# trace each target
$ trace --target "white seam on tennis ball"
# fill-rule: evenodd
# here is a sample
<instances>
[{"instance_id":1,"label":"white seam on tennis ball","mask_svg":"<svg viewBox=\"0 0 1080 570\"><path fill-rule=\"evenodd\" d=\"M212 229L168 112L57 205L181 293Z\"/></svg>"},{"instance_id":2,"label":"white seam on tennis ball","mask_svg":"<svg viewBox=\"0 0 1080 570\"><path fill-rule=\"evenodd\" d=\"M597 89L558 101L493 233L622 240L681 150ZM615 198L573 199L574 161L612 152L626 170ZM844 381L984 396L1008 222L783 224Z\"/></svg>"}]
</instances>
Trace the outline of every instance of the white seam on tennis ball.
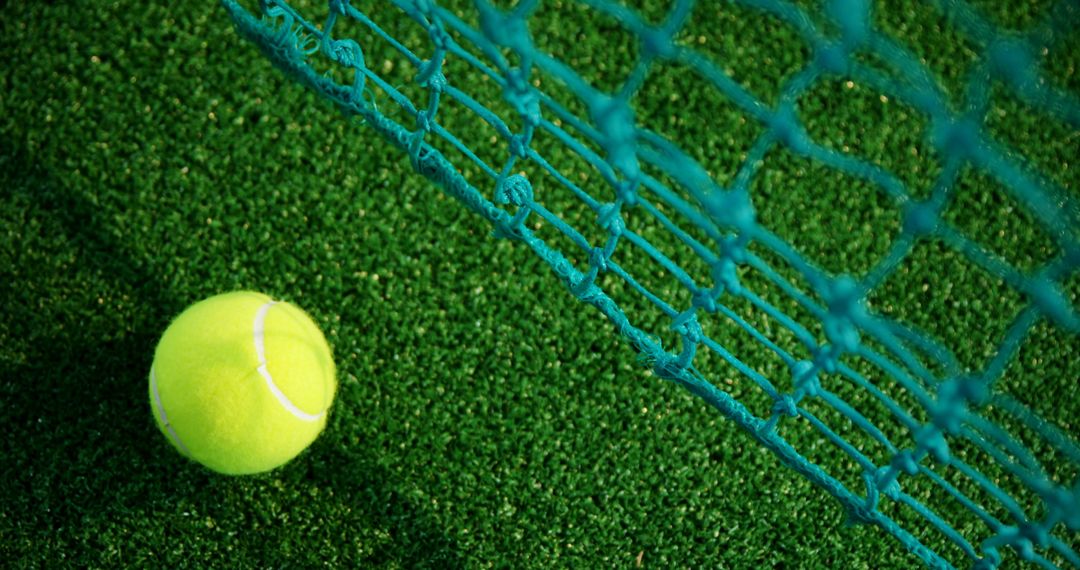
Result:
<instances>
[{"instance_id":1,"label":"white seam on tennis ball","mask_svg":"<svg viewBox=\"0 0 1080 570\"><path fill-rule=\"evenodd\" d=\"M265 351L264 333L265 319L270 308L278 302L270 301L260 307L256 314L254 324L254 341L259 366L258 371L265 380L268 388L286 410L302 421L312 422L320 420L325 414L325 410L315 414L310 414L297 407L275 384L269 371Z\"/></svg>"},{"instance_id":2,"label":"white seam on tennis ball","mask_svg":"<svg viewBox=\"0 0 1080 570\"><path fill-rule=\"evenodd\" d=\"M175 442L179 450L186 456L191 457L191 453L187 449L169 421L164 408L158 389L155 367L151 366L151 387L154 397L155 409L163 425L167 431L167 436Z\"/></svg>"}]
</instances>

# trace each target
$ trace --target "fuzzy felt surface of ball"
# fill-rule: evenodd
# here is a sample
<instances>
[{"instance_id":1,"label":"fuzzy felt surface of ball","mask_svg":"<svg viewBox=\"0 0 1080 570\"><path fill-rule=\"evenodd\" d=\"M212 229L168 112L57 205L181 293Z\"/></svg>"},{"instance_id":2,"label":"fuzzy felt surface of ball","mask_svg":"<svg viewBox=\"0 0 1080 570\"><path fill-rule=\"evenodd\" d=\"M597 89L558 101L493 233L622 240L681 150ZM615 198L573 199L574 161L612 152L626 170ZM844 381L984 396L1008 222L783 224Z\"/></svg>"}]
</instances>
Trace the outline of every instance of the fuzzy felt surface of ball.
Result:
<instances>
[{"instance_id":1,"label":"fuzzy felt surface of ball","mask_svg":"<svg viewBox=\"0 0 1080 570\"><path fill-rule=\"evenodd\" d=\"M219 473L235 475L265 472L285 464L307 448L324 429L337 386L332 352L322 332L308 314L292 304L276 301L260 293L243 291L216 295L188 307L167 327L156 348L149 378L149 399L158 428L180 453Z\"/></svg>"}]
</instances>

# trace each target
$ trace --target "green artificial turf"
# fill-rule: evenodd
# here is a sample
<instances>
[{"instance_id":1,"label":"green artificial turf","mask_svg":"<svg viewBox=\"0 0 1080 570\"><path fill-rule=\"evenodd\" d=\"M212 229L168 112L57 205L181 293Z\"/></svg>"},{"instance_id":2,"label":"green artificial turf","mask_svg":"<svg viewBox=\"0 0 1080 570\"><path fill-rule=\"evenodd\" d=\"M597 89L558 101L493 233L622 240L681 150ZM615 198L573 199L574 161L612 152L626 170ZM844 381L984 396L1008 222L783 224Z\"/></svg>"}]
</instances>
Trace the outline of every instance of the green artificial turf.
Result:
<instances>
[{"instance_id":1,"label":"green artificial turf","mask_svg":"<svg viewBox=\"0 0 1080 570\"><path fill-rule=\"evenodd\" d=\"M877 528L845 526L843 509L697 398L649 373L604 318L575 299L528 249L490 237L492 228L412 171L407 158L286 79L238 36L218 3L126 2L9 3L0 23L0 384L0 561L14 568L609 567L910 567L919 563ZM179 457L155 428L145 392L155 342L173 315L200 298L235 289L255 289L298 304L317 319L334 348L341 387L327 430L308 452L282 469L256 477L219 477ZM760 221L829 271L864 271L885 252L901 221L873 188L777 150L753 185ZM1024 297L942 246L925 242L871 300L873 308L944 338L964 366L977 367L990 354ZM837 148L847 147L892 171L917 194L937 172L919 115L862 87L838 81L821 85L801 102L808 133ZM700 100L684 69L658 70L639 112L641 124L696 141L686 147L727 183L760 128L721 101ZM803 65L809 55L775 20L726 6L691 22L682 41L696 42L758 96L772 101L781 77ZM1077 432L1080 340L1042 322L1001 383L1002 387L1070 433ZM948 219L1020 268L1034 268L1055 254L1051 242L994 181L968 170ZM987 127L1076 198L1079 187L1077 130L1031 110L999 90ZM601 86L617 85L625 37L590 21L576 5L550 1L538 15L534 35ZM946 28L934 9L897 5L874 16L878 24L911 46L956 91L977 52ZM792 422L782 432L799 449L857 489L859 473L807 426ZM781 384L789 373L745 333L714 326L709 331L750 365ZM703 354L698 368L756 412L766 413L770 403L734 370ZM1050 81L1078 96L1078 33L1043 63ZM633 319L658 335L671 335L654 311L613 282L605 281ZM441 120L481 152L490 135L476 118L444 110ZM551 205L595 238L594 217L547 182ZM903 511L892 513L931 547L959 562L958 550ZM999 25L1031 25L1045 2L1003 11L988 4ZM408 80L413 71L386 51L369 53L369 64ZM568 154L552 153L597 194L609 190ZM658 288L679 297L640 257L619 260ZM1061 484L1076 479L1076 466L1050 457L1049 473ZM391 11L384 25L406 37L411 25ZM478 80L473 87L496 109L499 90ZM764 296L793 311L778 293L746 274ZM699 108L708 121L688 124L680 109ZM1065 292L1075 308L1080 282L1075 274ZM751 322L767 327L767 317L737 305ZM919 487L918 498L938 507L939 495ZM664 12L655 1L642 9L658 20ZM889 458L867 444L867 453L881 463Z\"/></svg>"}]
</instances>

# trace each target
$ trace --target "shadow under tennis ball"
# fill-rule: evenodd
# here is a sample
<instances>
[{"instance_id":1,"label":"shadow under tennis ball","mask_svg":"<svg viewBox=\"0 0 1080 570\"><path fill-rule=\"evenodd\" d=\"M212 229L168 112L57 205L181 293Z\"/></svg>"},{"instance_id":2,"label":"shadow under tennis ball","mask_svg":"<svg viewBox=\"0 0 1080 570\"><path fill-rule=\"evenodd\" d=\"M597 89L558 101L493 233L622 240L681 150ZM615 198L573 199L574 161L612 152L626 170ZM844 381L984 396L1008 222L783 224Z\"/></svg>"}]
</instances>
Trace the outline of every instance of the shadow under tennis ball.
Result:
<instances>
[{"instance_id":1,"label":"shadow under tennis ball","mask_svg":"<svg viewBox=\"0 0 1080 570\"><path fill-rule=\"evenodd\" d=\"M259 477L231 478L216 475L178 456L155 429L147 401L146 375L157 340L168 320L191 301L171 288L153 260L139 254L107 217L112 213L79 190L69 187L21 147L0 139L0 388L0 423L6 430L0 441L0 553L15 566L50 566L63 558L101 566L152 564L178 567L260 560L268 565L348 562L449 567L461 566L455 547L424 512L395 490L394 481L363 448L337 449L332 427L311 450L284 468Z\"/></svg>"}]
</instances>

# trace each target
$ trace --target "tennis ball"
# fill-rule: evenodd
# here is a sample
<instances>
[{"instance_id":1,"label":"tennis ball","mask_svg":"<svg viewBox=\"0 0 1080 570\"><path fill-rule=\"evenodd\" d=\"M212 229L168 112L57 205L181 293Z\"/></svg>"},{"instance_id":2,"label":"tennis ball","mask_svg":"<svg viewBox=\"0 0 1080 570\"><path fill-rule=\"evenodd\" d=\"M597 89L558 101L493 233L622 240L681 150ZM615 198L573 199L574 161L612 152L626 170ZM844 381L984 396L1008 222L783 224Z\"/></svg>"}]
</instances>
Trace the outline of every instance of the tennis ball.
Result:
<instances>
[{"instance_id":1,"label":"tennis ball","mask_svg":"<svg viewBox=\"0 0 1080 570\"><path fill-rule=\"evenodd\" d=\"M268 471L284 464L308 447L323 429L336 389L335 369L330 348L314 321L299 308L255 292L235 292L214 296L190 306L170 324L157 345L149 379L149 396L156 423L169 442L182 454L215 471L226 474L249 474Z\"/></svg>"}]
</instances>

